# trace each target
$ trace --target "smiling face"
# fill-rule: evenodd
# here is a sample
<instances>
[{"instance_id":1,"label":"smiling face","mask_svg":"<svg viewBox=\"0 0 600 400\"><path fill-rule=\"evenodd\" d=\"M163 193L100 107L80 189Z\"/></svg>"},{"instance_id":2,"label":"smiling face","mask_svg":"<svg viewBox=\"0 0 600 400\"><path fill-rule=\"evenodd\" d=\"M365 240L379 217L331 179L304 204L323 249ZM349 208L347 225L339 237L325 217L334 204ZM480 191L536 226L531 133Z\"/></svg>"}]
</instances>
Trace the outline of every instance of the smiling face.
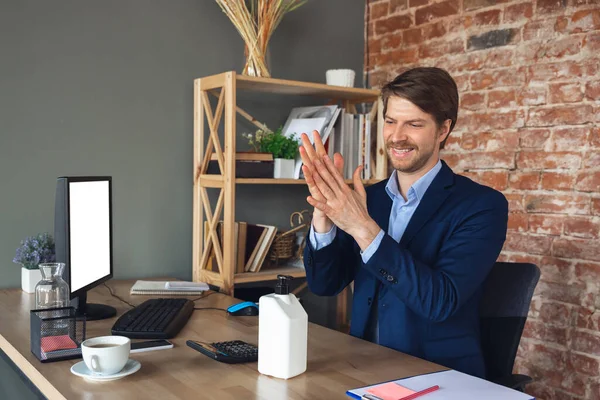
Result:
<instances>
[{"instance_id":1,"label":"smiling face","mask_svg":"<svg viewBox=\"0 0 600 400\"><path fill-rule=\"evenodd\" d=\"M383 134L388 155L394 169L401 173L423 175L436 164L439 158L440 143L445 139L449 132L451 121L447 120L439 127L433 116L425 112L408 100L397 96L392 96L388 99Z\"/></svg>"}]
</instances>

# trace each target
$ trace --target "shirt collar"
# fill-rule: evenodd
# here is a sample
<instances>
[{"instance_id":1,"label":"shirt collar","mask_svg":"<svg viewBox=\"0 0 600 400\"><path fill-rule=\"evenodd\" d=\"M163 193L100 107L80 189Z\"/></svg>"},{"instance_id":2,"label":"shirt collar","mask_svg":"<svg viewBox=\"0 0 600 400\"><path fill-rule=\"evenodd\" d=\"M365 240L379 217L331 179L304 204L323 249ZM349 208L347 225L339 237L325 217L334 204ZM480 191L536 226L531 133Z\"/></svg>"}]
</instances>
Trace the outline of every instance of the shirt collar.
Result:
<instances>
[{"instance_id":1,"label":"shirt collar","mask_svg":"<svg viewBox=\"0 0 600 400\"><path fill-rule=\"evenodd\" d=\"M433 168L415 182L412 185L407 192L407 198L411 198L411 193L415 195L418 201L420 201L430 185L441 169L442 165L441 161L439 159ZM386 191L392 200L397 197L402 198L398 186L397 171L394 169L386 185Z\"/></svg>"}]
</instances>

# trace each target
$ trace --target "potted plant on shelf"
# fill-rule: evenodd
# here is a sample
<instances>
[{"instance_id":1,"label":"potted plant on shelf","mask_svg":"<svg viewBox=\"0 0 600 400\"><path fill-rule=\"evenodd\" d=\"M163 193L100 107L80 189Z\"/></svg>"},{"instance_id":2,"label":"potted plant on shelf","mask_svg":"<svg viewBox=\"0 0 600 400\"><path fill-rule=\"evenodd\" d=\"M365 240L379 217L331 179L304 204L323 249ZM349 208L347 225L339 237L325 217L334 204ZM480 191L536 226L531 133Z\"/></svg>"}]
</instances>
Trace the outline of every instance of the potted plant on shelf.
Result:
<instances>
[{"instance_id":1,"label":"potted plant on shelf","mask_svg":"<svg viewBox=\"0 0 600 400\"><path fill-rule=\"evenodd\" d=\"M41 272L38 266L40 263L55 262L55 246L54 241L51 235L47 233L43 233L35 236L29 237L22 241L20 247L16 249L16 254L13 260L14 263L21 264L21 278L22 290L27 293L34 293L36 285L41 279Z\"/></svg>"},{"instance_id":2,"label":"potted plant on shelf","mask_svg":"<svg viewBox=\"0 0 600 400\"><path fill-rule=\"evenodd\" d=\"M250 134L242 134L253 148L255 152L264 152L272 154L274 159L274 167L273 178L294 178L294 172L295 160L298 154L299 141L296 137L296 135L286 136L282 134L282 126L275 130L271 132L260 129L256 131L254 135Z\"/></svg>"}]
</instances>

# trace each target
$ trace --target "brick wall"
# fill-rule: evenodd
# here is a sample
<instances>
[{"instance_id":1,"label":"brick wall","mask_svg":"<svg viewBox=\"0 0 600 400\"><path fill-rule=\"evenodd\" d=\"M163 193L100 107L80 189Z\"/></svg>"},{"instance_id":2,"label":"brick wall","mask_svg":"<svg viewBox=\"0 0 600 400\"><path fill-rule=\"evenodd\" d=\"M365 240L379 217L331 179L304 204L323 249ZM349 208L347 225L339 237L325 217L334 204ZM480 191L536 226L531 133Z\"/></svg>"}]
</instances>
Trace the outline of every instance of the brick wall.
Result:
<instances>
[{"instance_id":1,"label":"brick wall","mask_svg":"<svg viewBox=\"0 0 600 400\"><path fill-rule=\"evenodd\" d=\"M509 233L501 258L510 261L530 261L536 263L542 271L519 352L515 371L532 375L538 381L528 387L528 392L542 399L600 399L600 29L600 0L546 0L514 1L474 0L368 0L366 11L367 29L365 71L371 87L413 66L437 66L447 69L457 81L461 95L461 107L458 123L442 156L455 171L502 191L510 202Z\"/></svg>"}]
</instances>

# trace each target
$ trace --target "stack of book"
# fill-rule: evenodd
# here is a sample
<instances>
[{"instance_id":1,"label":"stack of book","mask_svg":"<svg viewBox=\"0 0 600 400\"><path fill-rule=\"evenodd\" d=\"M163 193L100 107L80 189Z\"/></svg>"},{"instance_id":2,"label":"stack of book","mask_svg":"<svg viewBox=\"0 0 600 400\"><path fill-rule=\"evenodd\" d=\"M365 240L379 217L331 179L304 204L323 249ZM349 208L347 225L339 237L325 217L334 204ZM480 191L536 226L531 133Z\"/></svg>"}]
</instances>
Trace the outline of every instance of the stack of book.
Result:
<instances>
[{"instance_id":1,"label":"stack of book","mask_svg":"<svg viewBox=\"0 0 600 400\"><path fill-rule=\"evenodd\" d=\"M254 272L260 271L264 263L275 238L277 231L277 227L268 225L258 224L252 224L245 222L235 222L234 231L234 257L235 273ZM208 264L208 269L214 271L218 271L217 263L211 241L206 250L211 254ZM223 221L219 221L216 230L222 252L223 250ZM208 222L205 221L204 231L205 243L208 236Z\"/></svg>"}]
</instances>

